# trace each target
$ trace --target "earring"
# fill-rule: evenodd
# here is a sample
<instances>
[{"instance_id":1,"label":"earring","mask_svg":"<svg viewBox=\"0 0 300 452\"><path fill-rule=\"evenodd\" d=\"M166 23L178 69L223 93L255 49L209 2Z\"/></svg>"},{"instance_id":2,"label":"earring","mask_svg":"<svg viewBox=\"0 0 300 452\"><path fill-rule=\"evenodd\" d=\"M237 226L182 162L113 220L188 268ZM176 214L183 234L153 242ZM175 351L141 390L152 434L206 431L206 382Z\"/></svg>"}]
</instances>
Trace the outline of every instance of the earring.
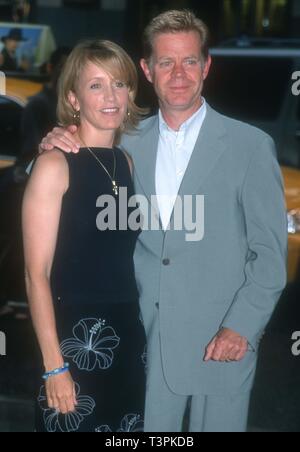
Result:
<instances>
[{"instance_id":1,"label":"earring","mask_svg":"<svg viewBox=\"0 0 300 452\"><path fill-rule=\"evenodd\" d=\"M73 116L74 119L79 121L80 119L80 110L76 112L75 112Z\"/></svg>"}]
</instances>

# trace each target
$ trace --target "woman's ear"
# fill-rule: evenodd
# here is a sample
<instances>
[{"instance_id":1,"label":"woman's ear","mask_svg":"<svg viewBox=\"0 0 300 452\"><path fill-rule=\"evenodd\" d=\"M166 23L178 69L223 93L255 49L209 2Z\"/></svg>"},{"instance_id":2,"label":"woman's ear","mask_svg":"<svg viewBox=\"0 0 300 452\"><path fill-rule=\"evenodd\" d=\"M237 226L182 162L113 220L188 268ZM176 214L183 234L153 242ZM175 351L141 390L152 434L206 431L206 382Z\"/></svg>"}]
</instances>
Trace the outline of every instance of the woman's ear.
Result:
<instances>
[{"instance_id":1,"label":"woman's ear","mask_svg":"<svg viewBox=\"0 0 300 452\"><path fill-rule=\"evenodd\" d=\"M79 102L76 95L73 91L70 91L68 95L68 99L70 103L74 110L74 111L78 112L80 111L80 107Z\"/></svg>"}]
</instances>

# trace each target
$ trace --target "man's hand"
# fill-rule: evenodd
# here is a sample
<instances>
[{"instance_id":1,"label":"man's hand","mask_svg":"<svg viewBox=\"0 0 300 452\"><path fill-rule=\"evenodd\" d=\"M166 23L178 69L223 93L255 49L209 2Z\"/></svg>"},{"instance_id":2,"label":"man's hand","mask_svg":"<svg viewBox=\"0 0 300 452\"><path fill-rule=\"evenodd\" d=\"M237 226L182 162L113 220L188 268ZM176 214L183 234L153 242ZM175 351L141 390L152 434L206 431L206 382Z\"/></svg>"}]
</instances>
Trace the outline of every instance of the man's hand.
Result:
<instances>
[{"instance_id":1,"label":"man's hand","mask_svg":"<svg viewBox=\"0 0 300 452\"><path fill-rule=\"evenodd\" d=\"M217 335L208 346L206 350L206 354L204 360L206 362L211 361L209 360L220 362L237 362L242 360L245 356L248 350L248 343L247 339L241 336L230 329L224 328Z\"/></svg>"},{"instance_id":2,"label":"man's hand","mask_svg":"<svg viewBox=\"0 0 300 452\"><path fill-rule=\"evenodd\" d=\"M67 153L78 153L80 148L82 146L76 137L76 133L78 129L76 126L71 126L67 129L61 128L56 128L45 137L40 145L39 149L39 153L52 150L55 148L57 148Z\"/></svg>"}]
</instances>

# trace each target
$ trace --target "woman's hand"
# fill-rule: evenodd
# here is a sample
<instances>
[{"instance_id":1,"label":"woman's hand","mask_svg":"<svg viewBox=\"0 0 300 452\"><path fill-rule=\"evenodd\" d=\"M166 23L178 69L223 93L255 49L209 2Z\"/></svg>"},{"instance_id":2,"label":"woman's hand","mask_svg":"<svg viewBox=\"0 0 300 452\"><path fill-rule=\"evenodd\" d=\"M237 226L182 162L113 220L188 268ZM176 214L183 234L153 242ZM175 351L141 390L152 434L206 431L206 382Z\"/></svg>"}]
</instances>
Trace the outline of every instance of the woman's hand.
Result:
<instances>
[{"instance_id":1,"label":"woman's hand","mask_svg":"<svg viewBox=\"0 0 300 452\"><path fill-rule=\"evenodd\" d=\"M46 382L46 389L48 404L49 408L55 409L59 412L63 414L67 414L76 410L77 403L76 398L75 385L70 373L71 372L65 372L65 373L50 377Z\"/></svg>"}]
</instances>

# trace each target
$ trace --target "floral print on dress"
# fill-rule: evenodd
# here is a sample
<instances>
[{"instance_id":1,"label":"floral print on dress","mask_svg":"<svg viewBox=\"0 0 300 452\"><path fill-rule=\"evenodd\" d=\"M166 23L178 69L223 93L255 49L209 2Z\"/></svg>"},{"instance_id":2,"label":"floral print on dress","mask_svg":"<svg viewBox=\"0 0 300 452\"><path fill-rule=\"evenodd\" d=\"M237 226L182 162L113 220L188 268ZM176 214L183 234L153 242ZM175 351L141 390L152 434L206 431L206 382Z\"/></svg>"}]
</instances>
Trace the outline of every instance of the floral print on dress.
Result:
<instances>
[{"instance_id":1,"label":"floral print on dress","mask_svg":"<svg viewBox=\"0 0 300 452\"><path fill-rule=\"evenodd\" d=\"M91 397L80 395L80 386L76 383L75 385L77 405L74 413L63 414L52 408L48 407L46 392L45 386L42 386L40 392L38 399L39 404L43 412L43 416L46 430L50 433L61 433L76 432L86 417L92 414L96 406L95 402Z\"/></svg>"},{"instance_id":2,"label":"floral print on dress","mask_svg":"<svg viewBox=\"0 0 300 452\"><path fill-rule=\"evenodd\" d=\"M96 433L112 433L112 431L108 425L104 425L100 427L97 427L95 430Z\"/></svg>"},{"instance_id":3,"label":"floral print on dress","mask_svg":"<svg viewBox=\"0 0 300 452\"><path fill-rule=\"evenodd\" d=\"M133 432L131 433L143 432L144 428L144 424L143 420L140 415L129 414L124 417L121 423L121 428L117 431L120 433Z\"/></svg>"},{"instance_id":4,"label":"floral print on dress","mask_svg":"<svg viewBox=\"0 0 300 452\"><path fill-rule=\"evenodd\" d=\"M128 414L122 419L120 427L117 431L119 433L134 433L143 432L144 430L144 422L141 416L140 415L132 414ZM95 430L96 433L112 433L112 429L107 425L102 425L101 427L97 427Z\"/></svg>"},{"instance_id":5,"label":"floral print on dress","mask_svg":"<svg viewBox=\"0 0 300 452\"><path fill-rule=\"evenodd\" d=\"M106 321L90 318L88 319L84 319L77 323L73 329L74 338L68 339L62 342L61 347L63 355L67 358L71 358L80 370L89 371L89 372L93 371L97 368L101 370L106 370L111 367L114 359L114 350L120 345L120 339L112 327L106 325Z\"/></svg>"}]
</instances>

